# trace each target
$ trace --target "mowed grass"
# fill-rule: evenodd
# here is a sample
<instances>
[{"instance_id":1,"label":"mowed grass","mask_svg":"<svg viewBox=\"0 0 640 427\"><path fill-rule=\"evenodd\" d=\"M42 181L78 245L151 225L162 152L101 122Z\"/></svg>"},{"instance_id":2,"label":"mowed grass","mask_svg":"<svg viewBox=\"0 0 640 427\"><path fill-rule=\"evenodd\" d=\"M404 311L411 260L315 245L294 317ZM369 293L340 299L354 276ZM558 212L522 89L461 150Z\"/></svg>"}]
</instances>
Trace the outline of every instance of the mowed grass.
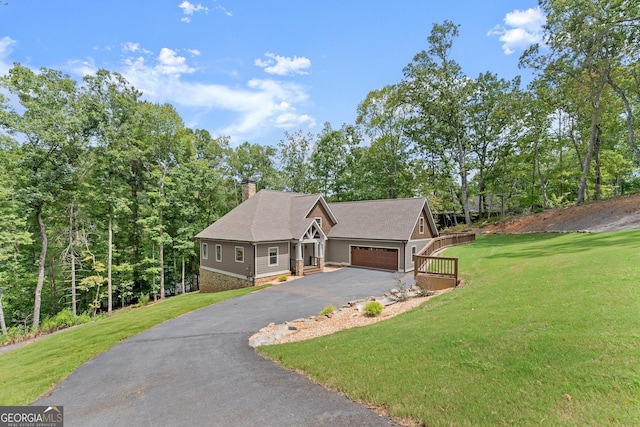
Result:
<instances>
[{"instance_id":1,"label":"mowed grass","mask_svg":"<svg viewBox=\"0 0 640 427\"><path fill-rule=\"evenodd\" d=\"M13 405L24 405L32 402L67 376L85 362L115 345L121 341L168 320L198 309L266 287L262 286L215 293L191 293L178 296L144 307L116 311L112 317L100 319L56 334L45 337L25 346L0 355L0 406Z\"/></svg>"},{"instance_id":2,"label":"mowed grass","mask_svg":"<svg viewBox=\"0 0 640 427\"><path fill-rule=\"evenodd\" d=\"M260 352L289 368L302 370L319 382L342 392L350 398L383 408L395 417L431 426L504 425L640 425L640 231L599 234L554 234L480 237L474 244L448 249L444 256L460 257L460 269L467 285L430 300L418 308L387 321L309 341L259 348Z\"/></svg>"}]
</instances>

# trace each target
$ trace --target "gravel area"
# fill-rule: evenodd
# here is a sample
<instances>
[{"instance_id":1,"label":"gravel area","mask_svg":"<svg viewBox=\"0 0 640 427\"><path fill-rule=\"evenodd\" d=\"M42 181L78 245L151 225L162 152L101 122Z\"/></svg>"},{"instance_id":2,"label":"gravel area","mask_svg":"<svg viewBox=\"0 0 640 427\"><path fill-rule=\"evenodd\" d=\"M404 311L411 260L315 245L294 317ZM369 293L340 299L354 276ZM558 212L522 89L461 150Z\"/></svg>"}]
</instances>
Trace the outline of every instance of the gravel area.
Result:
<instances>
[{"instance_id":1,"label":"gravel area","mask_svg":"<svg viewBox=\"0 0 640 427\"><path fill-rule=\"evenodd\" d=\"M329 316L320 315L298 319L278 324L270 324L249 338L249 342L251 346L267 345L301 341L335 333L341 330L356 327L364 326L391 318L419 306L427 300L453 289L438 291L429 296L412 297L405 300L386 305L380 315L373 317L368 317L360 310L358 305L349 305L341 308Z\"/></svg>"}]
</instances>

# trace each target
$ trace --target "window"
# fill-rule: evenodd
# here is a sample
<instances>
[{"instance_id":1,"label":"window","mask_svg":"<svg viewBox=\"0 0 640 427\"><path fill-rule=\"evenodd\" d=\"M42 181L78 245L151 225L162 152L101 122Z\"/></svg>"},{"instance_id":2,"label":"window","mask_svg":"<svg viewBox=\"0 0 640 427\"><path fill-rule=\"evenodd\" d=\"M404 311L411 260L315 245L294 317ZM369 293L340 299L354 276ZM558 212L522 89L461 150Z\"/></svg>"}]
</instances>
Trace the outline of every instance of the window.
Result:
<instances>
[{"instance_id":1,"label":"window","mask_svg":"<svg viewBox=\"0 0 640 427\"><path fill-rule=\"evenodd\" d=\"M425 218L421 217L419 219L419 232L420 234L424 234L424 219Z\"/></svg>"},{"instance_id":2,"label":"window","mask_svg":"<svg viewBox=\"0 0 640 427\"><path fill-rule=\"evenodd\" d=\"M215 250L216 250L215 254L217 263L222 261L222 247L220 244L216 244Z\"/></svg>"},{"instance_id":3,"label":"window","mask_svg":"<svg viewBox=\"0 0 640 427\"><path fill-rule=\"evenodd\" d=\"M208 244L206 243L202 243L201 249L201 253L202 259L208 259Z\"/></svg>"},{"instance_id":4,"label":"window","mask_svg":"<svg viewBox=\"0 0 640 427\"><path fill-rule=\"evenodd\" d=\"M270 247L268 250L269 262L269 266L277 266L278 264L278 247Z\"/></svg>"},{"instance_id":5,"label":"window","mask_svg":"<svg viewBox=\"0 0 640 427\"><path fill-rule=\"evenodd\" d=\"M236 262L244 262L244 247L237 247L236 245L235 250L235 258Z\"/></svg>"},{"instance_id":6,"label":"window","mask_svg":"<svg viewBox=\"0 0 640 427\"><path fill-rule=\"evenodd\" d=\"M415 261L416 250L416 246L412 246L411 249L411 263L413 264Z\"/></svg>"},{"instance_id":7,"label":"window","mask_svg":"<svg viewBox=\"0 0 640 427\"><path fill-rule=\"evenodd\" d=\"M320 229L321 227L322 229L322 218L320 217L316 217L314 218L316 222Z\"/></svg>"}]
</instances>

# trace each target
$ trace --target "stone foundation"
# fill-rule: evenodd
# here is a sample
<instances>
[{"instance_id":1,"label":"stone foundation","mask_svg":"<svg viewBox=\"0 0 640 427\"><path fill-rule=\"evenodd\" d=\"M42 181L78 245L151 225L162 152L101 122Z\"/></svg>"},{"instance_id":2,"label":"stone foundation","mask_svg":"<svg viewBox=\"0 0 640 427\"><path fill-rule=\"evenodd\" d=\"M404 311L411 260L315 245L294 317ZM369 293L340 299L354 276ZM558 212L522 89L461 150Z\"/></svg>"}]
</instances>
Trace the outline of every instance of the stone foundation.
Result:
<instances>
[{"instance_id":1,"label":"stone foundation","mask_svg":"<svg viewBox=\"0 0 640 427\"><path fill-rule=\"evenodd\" d=\"M238 289L253 286L253 282L249 279L243 279L229 276L224 274L218 273L203 269L200 269L200 292L216 292L234 289Z\"/></svg>"},{"instance_id":2,"label":"stone foundation","mask_svg":"<svg viewBox=\"0 0 640 427\"><path fill-rule=\"evenodd\" d=\"M295 275L297 276L301 276L303 275L304 265L304 261L302 260L296 260L295 265Z\"/></svg>"}]
</instances>

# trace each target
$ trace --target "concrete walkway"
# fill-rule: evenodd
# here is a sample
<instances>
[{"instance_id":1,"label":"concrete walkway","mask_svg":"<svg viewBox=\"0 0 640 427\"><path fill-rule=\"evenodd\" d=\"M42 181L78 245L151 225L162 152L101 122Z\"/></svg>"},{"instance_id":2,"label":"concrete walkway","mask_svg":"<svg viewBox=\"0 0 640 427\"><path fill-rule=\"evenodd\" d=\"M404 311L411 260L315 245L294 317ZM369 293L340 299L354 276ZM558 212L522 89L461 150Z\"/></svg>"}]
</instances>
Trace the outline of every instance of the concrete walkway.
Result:
<instances>
[{"instance_id":1,"label":"concrete walkway","mask_svg":"<svg viewBox=\"0 0 640 427\"><path fill-rule=\"evenodd\" d=\"M393 426L389 420L340 395L329 391L302 376L285 370L257 355L248 345L248 337L271 322L279 323L319 313L328 304L339 306L350 300L381 295L395 287L392 273L352 268L345 268L338 271L311 276L220 303L174 319L129 339L84 364L46 396L33 404L64 406L65 427L82 426L365 426Z\"/></svg>"}]
</instances>

